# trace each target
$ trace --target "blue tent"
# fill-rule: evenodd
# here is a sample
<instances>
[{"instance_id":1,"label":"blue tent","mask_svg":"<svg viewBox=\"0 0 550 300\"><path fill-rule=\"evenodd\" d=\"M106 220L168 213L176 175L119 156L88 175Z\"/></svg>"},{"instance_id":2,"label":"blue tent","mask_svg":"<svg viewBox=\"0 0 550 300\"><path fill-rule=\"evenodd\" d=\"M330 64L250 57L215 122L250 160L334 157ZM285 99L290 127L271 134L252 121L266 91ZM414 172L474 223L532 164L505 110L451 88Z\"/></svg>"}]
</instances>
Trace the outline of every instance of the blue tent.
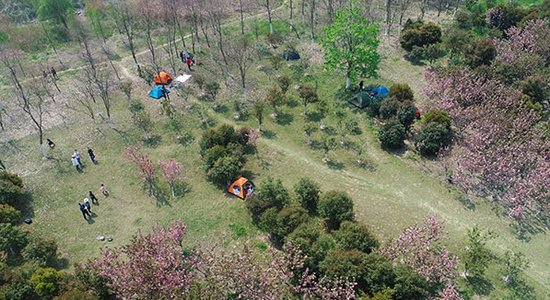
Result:
<instances>
[{"instance_id":1,"label":"blue tent","mask_svg":"<svg viewBox=\"0 0 550 300\"><path fill-rule=\"evenodd\" d=\"M157 99L158 99L164 96L164 93L163 88L162 86L158 86L150 92L150 97ZM167 92L165 93L170 93L170 91L166 88L164 88L164 90Z\"/></svg>"},{"instance_id":2,"label":"blue tent","mask_svg":"<svg viewBox=\"0 0 550 300\"><path fill-rule=\"evenodd\" d=\"M378 96L384 98L388 96L389 92L387 88L388 87L383 86L375 89L372 94L373 97L377 97Z\"/></svg>"}]
</instances>

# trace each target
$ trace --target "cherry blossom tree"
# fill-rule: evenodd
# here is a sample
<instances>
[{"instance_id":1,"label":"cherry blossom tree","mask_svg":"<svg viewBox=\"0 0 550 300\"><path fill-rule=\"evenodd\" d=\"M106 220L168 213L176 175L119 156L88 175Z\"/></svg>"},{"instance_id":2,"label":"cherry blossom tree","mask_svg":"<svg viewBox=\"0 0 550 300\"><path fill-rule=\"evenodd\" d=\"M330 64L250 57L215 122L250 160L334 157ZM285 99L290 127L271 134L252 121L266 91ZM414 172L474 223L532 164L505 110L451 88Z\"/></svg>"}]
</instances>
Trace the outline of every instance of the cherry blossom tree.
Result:
<instances>
[{"instance_id":1,"label":"cherry blossom tree","mask_svg":"<svg viewBox=\"0 0 550 300\"><path fill-rule=\"evenodd\" d=\"M405 229L401 235L384 246L379 249L379 253L387 257L391 260L401 262L409 266L420 275L437 284L443 283L447 286L451 284L451 280L456 277L459 262L458 257L450 252L439 242L448 238L448 233L444 228L444 221L438 221L436 214L428 214L424 219L424 226L419 226L417 222L412 226Z\"/></svg>"},{"instance_id":2,"label":"cherry blossom tree","mask_svg":"<svg viewBox=\"0 0 550 300\"><path fill-rule=\"evenodd\" d=\"M250 128L249 133L246 134L246 136L251 144L256 145L256 141L260 138L260 136L256 131L254 128Z\"/></svg>"},{"instance_id":3,"label":"cherry blossom tree","mask_svg":"<svg viewBox=\"0 0 550 300\"><path fill-rule=\"evenodd\" d=\"M181 163L178 162L174 159L167 161L157 161L161 169L164 180L169 183L173 197L176 197L174 189L174 182L186 179L182 176L183 170Z\"/></svg>"},{"instance_id":4,"label":"cherry blossom tree","mask_svg":"<svg viewBox=\"0 0 550 300\"><path fill-rule=\"evenodd\" d=\"M184 299L189 292L190 284L196 276L198 262L191 256L183 255L183 242L186 232L186 226L180 219L167 228L163 228L158 225L148 234L144 235L140 232L133 237L130 244L112 249L106 248L101 250L103 256L90 262L88 267L97 271L99 275L107 280L107 286L113 290L119 298L128 299Z\"/></svg>"},{"instance_id":5,"label":"cherry blossom tree","mask_svg":"<svg viewBox=\"0 0 550 300\"><path fill-rule=\"evenodd\" d=\"M133 146L125 147L124 156L127 159L136 164L136 165L140 171L140 174L143 178L148 184L150 189L150 193L153 197L154 195L153 185L155 180L155 166L149 157L150 153L144 154L141 149L142 145L141 143L137 143L137 144Z\"/></svg>"}]
</instances>

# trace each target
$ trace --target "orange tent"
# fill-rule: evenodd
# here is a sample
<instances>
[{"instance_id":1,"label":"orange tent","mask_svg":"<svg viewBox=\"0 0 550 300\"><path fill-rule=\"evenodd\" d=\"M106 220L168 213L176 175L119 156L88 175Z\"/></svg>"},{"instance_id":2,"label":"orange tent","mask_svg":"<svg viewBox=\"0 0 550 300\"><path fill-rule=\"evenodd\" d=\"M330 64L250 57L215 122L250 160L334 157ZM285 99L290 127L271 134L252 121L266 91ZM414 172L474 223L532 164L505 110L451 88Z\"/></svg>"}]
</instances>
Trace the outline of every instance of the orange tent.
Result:
<instances>
[{"instance_id":1,"label":"orange tent","mask_svg":"<svg viewBox=\"0 0 550 300\"><path fill-rule=\"evenodd\" d=\"M247 197L254 192L254 187L255 187L253 183L247 179L243 177L240 177L229 187L228 192L246 201Z\"/></svg>"},{"instance_id":2,"label":"orange tent","mask_svg":"<svg viewBox=\"0 0 550 300\"><path fill-rule=\"evenodd\" d=\"M163 71L160 72L155 75L155 83L158 85L167 85L171 83L173 79L172 78L169 74Z\"/></svg>"}]
</instances>

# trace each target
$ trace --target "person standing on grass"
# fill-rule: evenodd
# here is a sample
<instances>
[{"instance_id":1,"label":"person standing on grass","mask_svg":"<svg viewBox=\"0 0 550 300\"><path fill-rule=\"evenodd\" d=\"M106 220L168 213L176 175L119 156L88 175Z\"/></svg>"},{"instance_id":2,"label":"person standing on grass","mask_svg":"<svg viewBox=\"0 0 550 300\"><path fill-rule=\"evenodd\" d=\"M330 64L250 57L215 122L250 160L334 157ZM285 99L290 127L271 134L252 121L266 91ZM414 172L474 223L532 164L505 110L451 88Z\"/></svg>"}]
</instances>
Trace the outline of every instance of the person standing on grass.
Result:
<instances>
[{"instance_id":1,"label":"person standing on grass","mask_svg":"<svg viewBox=\"0 0 550 300\"><path fill-rule=\"evenodd\" d=\"M89 191L89 197L93 204L94 203L98 205L99 204L98 199L93 193L92 191Z\"/></svg>"},{"instance_id":2,"label":"person standing on grass","mask_svg":"<svg viewBox=\"0 0 550 300\"><path fill-rule=\"evenodd\" d=\"M90 147L87 147L87 151L89 155L91 160L94 164L96 163L95 159L95 155L93 151Z\"/></svg>"},{"instance_id":3,"label":"person standing on grass","mask_svg":"<svg viewBox=\"0 0 550 300\"><path fill-rule=\"evenodd\" d=\"M46 142L47 144L50 148L50 149L54 149L55 147L55 143L49 139L48 138Z\"/></svg>"},{"instance_id":4,"label":"person standing on grass","mask_svg":"<svg viewBox=\"0 0 550 300\"><path fill-rule=\"evenodd\" d=\"M101 187L101 191L105 197L108 197L109 195L109 193L106 188L104 184L102 182Z\"/></svg>"},{"instance_id":5,"label":"person standing on grass","mask_svg":"<svg viewBox=\"0 0 550 300\"><path fill-rule=\"evenodd\" d=\"M80 165L80 164L78 160L74 154L72 157L72 163L75 167L78 172L81 172Z\"/></svg>"},{"instance_id":6,"label":"person standing on grass","mask_svg":"<svg viewBox=\"0 0 550 300\"><path fill-rule=\"evenodd\" d=\"M51 73L53 78L58 80L59 79L57 75L57 73L54 67L52 65L51 69Z\"/></svg>"},{"instance_id":7,"label":"person standing on grass","mask_svg":"<svg viewBox=\"0 0 550 300\"><path fill-rule=\"evenodd\" d=\"M84 204L89 213L91 214L91 207L90 202L88 198L84 198Z\"/></svg>"},{"instance_id":8,"label":"person standing on grass","mask_svg":"<svg viewBox=\"0 0 550 300\"><path fill-rule=\"evenodd\" d=\"M46 71L43 71L43 76L47 84L48 82L49 84L48 75L46 72Z\"/></svg>"},{"instance_id":9,"label":"person standing on grass","mask_svg":"<svg viewBox=\"0 0 550 300\"><path fill-rule=\"evenodd\" d=\"M81 161L80 153L79 153L77 149L76 148L73 154L77 159L80 165L83 165Z\"/></svg>"},{"instance_id":10,"label":"person standing on grass","mask_svg":"<svg viewBox=\"0 0 550 300\"><path fill-rule=\"evenodd\" d=\"M192 71L191 66L191 61L190 57L187 57L186 63L190 71Z\"/></svg>"},{"instance_id":11,"label":"person standing on grass","mask_svg":"<svg viewBox=\"0 0 550 300\"><path fill-rule=\"evenodd\" d=\"M185 58L183 51L180 51L179 55L182 63L186 62L184 60L184 56Z\"/></svg>"},{"instance_id":12,"label":"person standing on grass","mask_svg":"<svg viewBox=\"0 0 550 300\"><path fill-rule=\"evenodd\" d=\"M86 210L86 206L80 203L79 202L79 207L82 213L85 220L88 220L86 216L87 214L91 219L91 216L87 209Z\"/></svg>"}]
</instances>

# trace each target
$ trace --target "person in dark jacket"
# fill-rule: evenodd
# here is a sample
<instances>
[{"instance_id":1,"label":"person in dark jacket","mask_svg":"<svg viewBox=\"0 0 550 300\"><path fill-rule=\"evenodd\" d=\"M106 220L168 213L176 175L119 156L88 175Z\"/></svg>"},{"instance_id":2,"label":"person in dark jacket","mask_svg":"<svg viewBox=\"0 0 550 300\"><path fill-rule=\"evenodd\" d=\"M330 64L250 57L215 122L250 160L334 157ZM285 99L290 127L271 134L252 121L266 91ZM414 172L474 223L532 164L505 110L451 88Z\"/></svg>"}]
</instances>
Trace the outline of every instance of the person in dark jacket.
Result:
<instances>
[{"instance_id":1,"label":"person in dark jacket","mask_svg":"<svg viewBox=\"0 0 550 300\"><path fill-rule=\"evenodd\" d=\"M90 214L86 208L85 204L79 203L79 207L82 213L85 220L88 220L86 216L91 217Z\"/></svg>"},{"instance_id":2,"label":"person in dark jacket","mask_svg":"<svg viewBox=\"0 0 550 300\"><path fill-rule=\"evenodd\" d=\"M94 195L92 191L89 191L89 197L92 202L92 203L99 204L98 202L98 198Z\"/></svg>"},{"instance_id":3,"label":"person in dark jacket","mask_svg":"<svg viewBox=\"0 0 550 300\"><path fill-rule=\"evenodd\" d=\"M94 164L96 163L95 159L95 155L93 151L89 146L87 149L88 155L89 153L90 158Z\"/></svg>"}]
</instances>

